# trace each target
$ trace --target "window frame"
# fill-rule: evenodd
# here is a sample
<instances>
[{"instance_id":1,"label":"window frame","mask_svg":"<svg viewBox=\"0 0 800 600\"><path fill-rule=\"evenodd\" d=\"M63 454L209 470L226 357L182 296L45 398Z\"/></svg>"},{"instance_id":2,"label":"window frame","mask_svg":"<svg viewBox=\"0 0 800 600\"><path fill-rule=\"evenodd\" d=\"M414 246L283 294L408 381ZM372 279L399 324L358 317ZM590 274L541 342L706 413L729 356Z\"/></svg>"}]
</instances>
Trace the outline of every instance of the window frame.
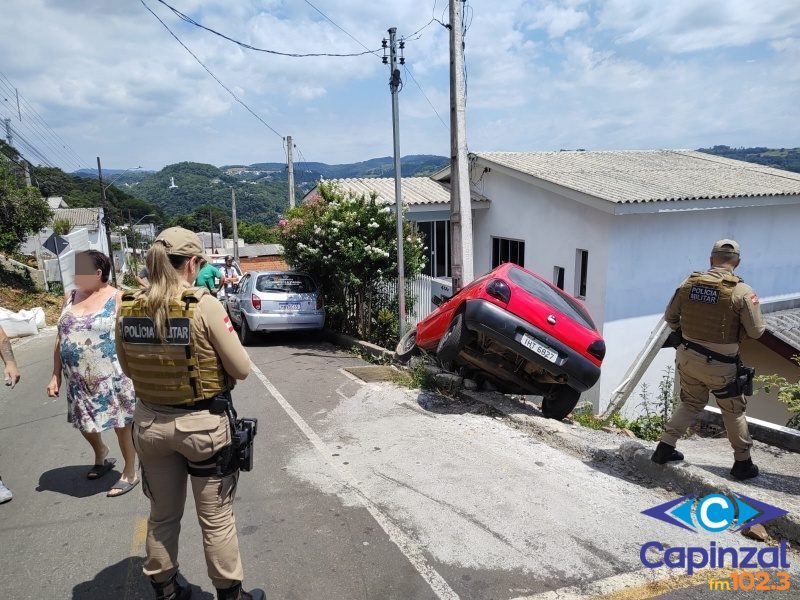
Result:
<instances>
[{"instance_id":1,"label":"window frame","mask_svg":"<svg viewBox=\"0 0 800 600\"><path fill-rule=\"evenodd\" d=\"M491 251L492 269L496 268L503 264L511 263L523 268L525 267L525 261L526 241L521 239L510 238L498 236L491 236L491 242L492 246ZM502 261L504 242L508 245L506 254L509 260ZM512 255L516 257L517 261L512 260ZM512 247L516 250L512 253Z\"/></svg>"}]
</instances>

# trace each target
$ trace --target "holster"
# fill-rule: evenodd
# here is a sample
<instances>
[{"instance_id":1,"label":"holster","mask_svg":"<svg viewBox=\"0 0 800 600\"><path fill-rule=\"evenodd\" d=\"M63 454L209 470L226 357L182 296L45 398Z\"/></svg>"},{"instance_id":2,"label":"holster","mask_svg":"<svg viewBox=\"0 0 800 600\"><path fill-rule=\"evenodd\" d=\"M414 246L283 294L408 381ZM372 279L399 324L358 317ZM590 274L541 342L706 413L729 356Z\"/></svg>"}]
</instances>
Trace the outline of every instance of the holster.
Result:
<instances>
[{"instance_id":1,"label":"holster","mask_svg":"<svg viewBox=\"0 0 800 600\"><path fill-rule=\"evenodd\" d=\"M753 381L756 373L756 369L745 365L740 360L737 364L736 376L732 382L723 388L718 390L712 390L712 392L717 399L724 399L742 396L752 396L754 391L753 388Z\"/></svg>"}]
</instances>

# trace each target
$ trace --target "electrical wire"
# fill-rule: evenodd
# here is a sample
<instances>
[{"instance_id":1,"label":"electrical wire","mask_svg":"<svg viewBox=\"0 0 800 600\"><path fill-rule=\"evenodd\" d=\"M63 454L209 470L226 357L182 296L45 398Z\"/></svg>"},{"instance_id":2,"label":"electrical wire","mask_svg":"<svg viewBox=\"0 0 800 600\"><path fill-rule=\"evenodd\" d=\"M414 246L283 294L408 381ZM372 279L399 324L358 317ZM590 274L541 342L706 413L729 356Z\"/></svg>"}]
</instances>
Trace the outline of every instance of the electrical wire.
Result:
<instances>
[{"instance_id":1,"label":"electrical wire","mask_svg":"<svg viewBox=\"0 0 800 600\"><path fill-rule=\"evenodd\" d=\"M141 4L153 15L170 34L206 71L222 88L226 90L231 97L271 131L276 135L282 139L285 137L269 124L242 100L207 67L169 27L143 0L140 0Z\"/></svg>"},{"instance_id":2,"label":"electrical wire","mask_svg":"<svg viewBox=\"0 0 800 600\"><path fill-rule=\"evenodd\" d=\"M434 105L425 92L421 85L416 79L406 65L402 65L405 71L416 85L419 89L422 94L425 98L439 120L445 128L449 130L449 128L437 110Z\"/></svg>"},{"instance_id":3,"label":"electrical wire","mask_svg":"<svg viewBox=\"0 0 800 600\"><path fill-rule=\"evenodd\" d=\"M307 4L332 24L337 28L344 33L354 41L364 48L367 52L379 57L383 58L379 55L377 50L371 50L364 44L343 28L334 21L327 15L318 8L311 2L308 0L303 0Z\"/></svg>"},{"instance_id":4,"label":"electrical wire","mask_svg":"<svg viewBox=\"0 0 800 600\"><path fill-rule=\"evenodd\" d=\"M28 116L33 115L33 123L37 122L41 124L58 145L77 163L79 167L88 164L69 145L44 119L25 97L17 92L18 90L4 73L0 72L0 84L3 84L7 89L12 90L18 95L21 102L20 113L23 109Z\"/></svg>"},{"instance_id":5,"label":"electrical wire","mask_svg":"<svg viewBox=\"0 0 800 600\"><path fill-rule=\"evenodd\" d=\"M20 140L30 151L35 156L43 163L47 166L51 167L55 166L43 152L42 152L33 144L20 132L11 125L11 130L14 136Z\"/></svg>"},{"instance_id":6,"label":"electrical wire","mask_svg":"<svg viewBox=\"0 0 800 600\"><path fill-rule=\"evenodd\" d=\"M352 53L293 53L274 50L256 47L228 36L202 24L170 5L164 0L156 0L160 3L168 8L183 21L209 32L248 50L286 57L300 58L311 57L354 57L363 56L367 54L374 54L378 50L366 50L362 52Z\"/></svg>"},{"instance_id":7,"label":"electrical wire","mask_svg":"<svg viewBox=\"0 0 800 600\"><path fill-rule=\"evenodd\" d=\"M50 161L52 163L59 162L69 167L74 169L76 163L70 158L57 146L54 148L51 142L39 128L30 126L31 122L26 113L26 120L24 121L29 127L25 132L19 125L11 129L20 137L24 136L32 141L35 140L36 144L45 150L39 151L44 155L55 157L58 160ZM9 121L16 122L17 118L13 118ZM2 107L6 110L11 110L7 107Z\"/></svg>"}]
</instances>

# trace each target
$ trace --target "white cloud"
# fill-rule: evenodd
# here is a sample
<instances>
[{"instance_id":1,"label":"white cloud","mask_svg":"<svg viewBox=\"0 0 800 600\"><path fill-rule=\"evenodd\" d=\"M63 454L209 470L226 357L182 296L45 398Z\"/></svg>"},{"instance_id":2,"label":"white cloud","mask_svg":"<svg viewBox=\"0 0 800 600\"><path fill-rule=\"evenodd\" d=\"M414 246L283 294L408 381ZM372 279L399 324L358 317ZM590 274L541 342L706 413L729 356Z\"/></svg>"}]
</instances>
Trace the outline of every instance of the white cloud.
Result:
<instances>
[{"instance_id":1,"label":"white cloud","mask_svg":"<svg viewBox=\"0 0 800 600\"><path fill-rule=\"evenodd\" d=\"M539 28L546 29L550 38L561 38L567 33L583 26L589 22L589 15L583 11L577 10L571 6L563 7L548 3L544 7L533 10L530 16L531 21L527 28L534 30Z\"/></svg>"}]
</instances>

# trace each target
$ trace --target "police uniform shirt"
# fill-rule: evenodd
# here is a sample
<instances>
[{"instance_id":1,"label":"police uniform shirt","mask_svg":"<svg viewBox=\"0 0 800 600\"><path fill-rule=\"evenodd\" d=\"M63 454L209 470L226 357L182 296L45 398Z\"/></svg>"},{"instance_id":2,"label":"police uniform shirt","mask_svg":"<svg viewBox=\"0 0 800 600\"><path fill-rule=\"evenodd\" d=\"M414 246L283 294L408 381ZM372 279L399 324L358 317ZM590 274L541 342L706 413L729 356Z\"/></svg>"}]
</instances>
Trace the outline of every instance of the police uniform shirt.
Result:
<instances>
[{"instance_id":1,"label":"police uniform shirt","mask_svg":"<svg viewBox=\"0 0 800 600\"><path fill-rule=\"evenodd\" d=\"M200 329L204 335L204 339L194 340L195 344L213 348L214 352L218 355L224 369L227 374L237 380L244 380L250 371L250 358L240 342L225 310L220 302L210 294L204 294L197 304L197 310L200 321ZM123 371L126 375L131 376L120 330L120 321L118 319L116 341L118 357Z\"/></svg>"},{"instance_id":2,"label":"police uniform shirt","mask_svg":"<svg viewBox=\"0 0 800 600\"><path fill-rule=\"evenodd\" d=\"M731 299L734 311L739 321L739 342L747 338L758 339L765 332L765 326L761 312L759 298L751 287L740 281L734 288ZM675 293L666 310L664 318L671 329L676 330L680 328L682 310L686 308L680 292L685 280ZM739 351L739 343L733 343L721 344L692 338L684 334L684 339L700 344L712 351L729 356L736 356ZM730 267L716 266L708 270L708 274L719 277L721 282L724 275L734 274Z\"/></svg>"}]
</instances>

